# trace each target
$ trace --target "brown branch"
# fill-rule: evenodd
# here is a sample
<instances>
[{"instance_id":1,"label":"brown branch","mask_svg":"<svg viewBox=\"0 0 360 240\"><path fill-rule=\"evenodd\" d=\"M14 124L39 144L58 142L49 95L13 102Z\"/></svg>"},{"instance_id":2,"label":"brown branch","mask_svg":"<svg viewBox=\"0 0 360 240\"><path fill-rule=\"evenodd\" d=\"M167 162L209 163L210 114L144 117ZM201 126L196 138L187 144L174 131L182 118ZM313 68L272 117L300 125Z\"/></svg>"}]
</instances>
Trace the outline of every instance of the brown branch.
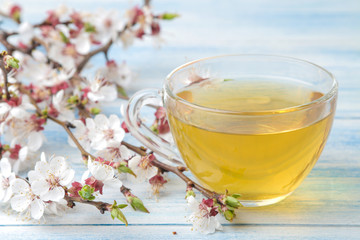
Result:
<instances>
[{"instance_id":1,"label":"brown branch","mask_svg":"<svg viewBox=\"0 0 360 240\"><path fill-rule=\"evenodd\" d=\"M8 74L6 69L5 68L4 61L1 56L0 59L0 67L4 80L4 86L6 98L8 101L10 98L10 94L8 88L8 78L7 74Z\"/></svg>"},{"instance_id":2,"label":"brown branch","mask_svg":"<svg viewBox=\"0 0 360 240\"><path fill-rule=\"evenodd\" d=\"M209 190L196 183L186 176L183 172L187 170L186 167L180 166L171 166L164 163L160 161L155 158L151 162L152 165L161 169L165 171L174 173L175 174L183 180L187 185L187 186L192 187L196 189L204 195L205 197L213 199L214 198L218 200L220 196L221 195L217 193Z\"/></svg>"},{"instance_id":3,"label":"brown branch","mask_svg":"<svg viewBox=\"0 0 360 240\"><path fill-rule=\"evenodd\" d=\"M93 201L85 200L80 197L72 197L65 195L64 199L68 202L68 205L71 209L74 205L75 207L75 202L77 202L94 206L99 210L101 214L104 214L105 211L111 211L111 206L113 205L105 202L97 201Z\"/></svg>"},{"instance_id":4,"label":"brown branch","mask_svg":"<svg viewBox=\"0 0 360 240\"><path fill-rule=\"evenodd\" d=\"M182 172L187 171L186 167L180 166L172 166L164 163L155 158L151 162L152 165L158 168L163 171L170 172L171 172L175 174L183 180L187 185L196 189L204 195L205 197L219 199L220 196L221 195L213 191L211 191L205 188L193 181ZM147 154L146 152L146 148L141 147L137 147L122 140L122 144L134 152L135 152L142 156L146 156Z\"/></svg>"},{"instance_id":5,"label":"brown branch","mask_svg":"<svg viewBox=\"0 0 360 240\"><path fill-rule=\"evenodd\" d=\"M97 54L103 52L107 57L107 53L109 49L113 42L111 39L108 43L101 47L92 51L85 55L83 59L78 65L76 70L76 74L78 74L80 73L91 58L92 57Z\"/></svg>"}]
</instances>

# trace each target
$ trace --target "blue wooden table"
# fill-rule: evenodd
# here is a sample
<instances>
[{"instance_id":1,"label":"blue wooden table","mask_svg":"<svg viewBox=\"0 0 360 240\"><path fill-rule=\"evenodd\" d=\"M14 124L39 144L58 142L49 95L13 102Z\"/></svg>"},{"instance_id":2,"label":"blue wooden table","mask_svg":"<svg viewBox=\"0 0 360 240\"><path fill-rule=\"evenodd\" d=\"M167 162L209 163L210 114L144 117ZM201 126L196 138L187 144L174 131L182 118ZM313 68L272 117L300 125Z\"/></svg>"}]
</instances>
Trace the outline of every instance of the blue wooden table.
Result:
<instances>
[{"instance_id":1,"label":"blue wooden table","mask_svg":"<svg viewBox=\"0 0 360 240\"><path fill-rule=\"evenodd\" d=\"M360 239L360 0L314 0L292 1L278 0L274 1L260 0L251 1L181 0L172 1L154 0L153 6L157 12L174 11L181 14L181 18L163 25L163 34L166 44L160 49L154 49L151 42L137 42L135 46L125 51L120 47L114 47L111 51L110 57L119 60L125 60L139 74L129 90L133 91L146 87L160 87L166 75L175 67L189 60L209 56L230 53L261 53L291 56L308 60L324 67L335 75L340 85L338 106L333 128L325 150L310 175L296 191L285 200L275 205L261 208L240 210L234 223L224 223L224 231L207 237L191 230L191 226L186 220L184 193L185 184L169 173L169 183L158 199L151 198L148 189L132 184L133 192L143 199L151 214L136 213L129 208L124 210L129 222L128 227L110 218L109 214L101 215L92 206L77 206L62 217L46 217L46 223L26 222L5 212L0 213L0 236L4 239L107 239L111 238L144 239L187 239L192 238L225 239ZM43 150L49 154L53 153L67 156L76 170L78 181L84 169L79 152L67 145L67 137L59 126L49 124L46 131L48 140ZM60 2L79 9L94 10L100 7L123 9L130 6L130 1L105 0L101 1L90 0L72 1L65 0ZM25 13L25 18L35 22L41 20L46 9L56 7L59 1L48 1L44 7L44 1L38 0L26 1L22 3ZM119 114L120 101L108 106L104 112ZM114 193L107 201L116 199L120 202L125 201L120 193ZM104 59L100 56L94 59L94 64L100 64Z\"/></svg>"}]
</instances>

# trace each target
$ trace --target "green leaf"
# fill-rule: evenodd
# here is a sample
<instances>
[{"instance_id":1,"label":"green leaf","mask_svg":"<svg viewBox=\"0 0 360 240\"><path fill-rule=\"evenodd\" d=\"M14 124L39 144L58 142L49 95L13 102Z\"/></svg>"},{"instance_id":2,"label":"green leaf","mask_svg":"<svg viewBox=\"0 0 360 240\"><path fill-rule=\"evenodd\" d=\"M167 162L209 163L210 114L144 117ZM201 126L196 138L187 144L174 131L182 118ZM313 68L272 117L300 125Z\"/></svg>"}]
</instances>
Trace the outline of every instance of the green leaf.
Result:
<instances>
[{"instance_id":1,"label":"green leaf","mask_svg":"<svg viewBox=\"0 0 360 240\"><path fill-rule=\"evenodd\" d=\"M60 31L59 33L61 38L64 43L69 43L69 40L64 33Z\"/></svg>"},{"instance_id":2,"label":"green leaf","mask_svg":"<svg viewBox=\"0 0 360 240\"><path fill-rule=\"evenodd\" d=\"M84 185L80 191L78 192L82 199L91 201L95 199L95 196L93 195L94 191L94 187L93 189L92 187L88 185Z\"/></svg>"},{"instance_id":3,"label":"green leaf","mask_svg":"<svg viewBox=\"0 0 360 240\"><path fill-rule=\"evenodd\" d=\"M166 20L172 20L180 16L179 14L175 13L165 13L161 15L161 19Z\"/></svg>"},{"instance_id":4,"label":"green leaf","mask_svg":"<svg viewBox=\"0 0 360 240\"><path fill-rule=\"evenodd\" d=\"M137 177L135 173L128 167L125 165L127 163L121 163L121 164L117 169L119 173L128 173L134 176L135 177Z\"/></svg>"},{"instance_id":5,"label":"green leaf","mask_svg":"<svg viewBox=\"0 0 360 240\"><path fill-rule=\"evenodd\" d=\"M91 33L96 32L96 30L95 26L88 22L87 21L84 25L84 29L86 33L87 32Z\"/></svg>"},{"instance_id":6,"label":"green leaf","mask_svg":"<svg viewBox=\"0 0 360 240\"><path fill-rule=\"evenodd\" d=\"M234 79L224 79L223 81L225 82L230 81L234 81Z\"/></svg>"},{"instance_id":7,"label":"green leaf","mask_svg":"<svg viewBox=\"0 0 360 240\"><path fill-rule=\"evenodd\" d=\"M149 212L146 208L141 200L137 197L128 197L128 199L127 199L130 204L134 210L138 210L144 212L149 213Z\"/></svg>"},{"instance_id":8,"label":"green leaf","mask_svg":"<svg viewBox=\"0 0 360 240\"><path fill-rule=\"evenodd\" d=\"M122 209L128 206L127 204L121 204L117 205L118 208Z\"/></svg>"},{"instance_id":9,"label":"green leaf","mask_svg":"<svg viewBox=\"0 0 360 240\"><path fill-rule=\"evenodd\" d=\"M121 221L126 224L127 227L128 223L127 220L125 216L120 209L117 209L118 213L117 218Z\"/></svg>"}]
</instances>

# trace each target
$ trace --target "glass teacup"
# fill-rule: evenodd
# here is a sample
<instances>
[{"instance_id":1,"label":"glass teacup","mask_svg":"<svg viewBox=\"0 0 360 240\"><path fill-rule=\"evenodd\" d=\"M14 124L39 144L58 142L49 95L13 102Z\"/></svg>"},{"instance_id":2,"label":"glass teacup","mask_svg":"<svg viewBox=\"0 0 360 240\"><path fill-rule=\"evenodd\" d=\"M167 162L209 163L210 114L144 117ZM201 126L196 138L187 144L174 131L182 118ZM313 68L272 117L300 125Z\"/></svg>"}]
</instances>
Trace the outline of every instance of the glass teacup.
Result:
<instances>
[{"instance_id":1,"label":"glass teacup","mask_svg":"<svg viewBox=\"0 0 360 240\"><path fill-rule=\"evenodd\" d=\"M263 55L227 55L196 60L178 67L169 74L162 90L150 89L139 91L129 101L126 112L126 123L133 136L154 152L176 164L182 164L182 159L193 174L204 187L219 193L240 193L243 206L262 206L272 204L282 200L293 192L310 172L318 159L324 147L331 128L335 112L338 88L336 80L328 71L310 62L286 57ZM172 135L175 141L176 147L155 134L141 122L139 115L141 106L150 105L163 105L166 109Z\"/></svg>"}]
</instances>

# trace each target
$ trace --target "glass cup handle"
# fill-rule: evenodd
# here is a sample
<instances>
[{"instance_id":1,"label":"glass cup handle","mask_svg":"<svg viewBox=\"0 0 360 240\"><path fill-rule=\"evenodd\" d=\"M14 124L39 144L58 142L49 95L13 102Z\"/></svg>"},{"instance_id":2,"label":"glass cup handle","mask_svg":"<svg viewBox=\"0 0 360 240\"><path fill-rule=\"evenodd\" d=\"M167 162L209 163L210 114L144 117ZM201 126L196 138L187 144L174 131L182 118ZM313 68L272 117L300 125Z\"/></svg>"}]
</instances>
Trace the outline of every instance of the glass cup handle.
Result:
<instances>
[{"instance_id":1,"label":"glass cup handle","mask_svg":"<svg viewBox=\"0 0 360 240\"><path fill-rule=\"evenodd\" d=\"M145 89L135 93L129 100L125 112L125 122L128 129L132 135L144 145L151 150L162 157L173 163L180 165L185 165L176 151L176 146L170 143L156 134L144 124L142 122L140 115L141 108L147 105L158 106L162 106L162 91L157 89Z\"/></svg>"}]
</instances>

